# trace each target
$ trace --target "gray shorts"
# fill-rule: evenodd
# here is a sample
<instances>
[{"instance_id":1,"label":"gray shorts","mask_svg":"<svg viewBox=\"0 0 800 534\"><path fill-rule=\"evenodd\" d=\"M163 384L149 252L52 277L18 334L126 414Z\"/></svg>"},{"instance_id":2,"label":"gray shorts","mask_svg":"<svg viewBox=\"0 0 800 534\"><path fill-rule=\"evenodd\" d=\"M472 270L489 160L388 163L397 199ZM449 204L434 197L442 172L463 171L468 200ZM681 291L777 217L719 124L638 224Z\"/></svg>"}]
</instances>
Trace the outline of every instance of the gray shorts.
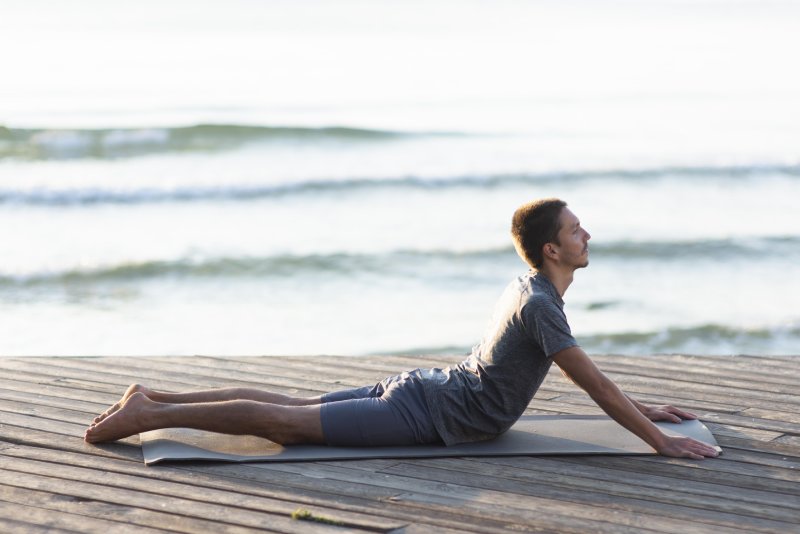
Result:
<instances>
[{"instance_id":1,"label":"gray shorts","mask_svg":"<svg viewBox=\"0 0 800 534\"><path fill-rule=\"evenodd\" d=\"M440 443L441 439L434 427L423 389L422 379L417 372L413 371L388 378L375 385L329 393L322 396L321 417L323 433L326 444L334 446L384 446Z\"/></svg>"}]
</instances>

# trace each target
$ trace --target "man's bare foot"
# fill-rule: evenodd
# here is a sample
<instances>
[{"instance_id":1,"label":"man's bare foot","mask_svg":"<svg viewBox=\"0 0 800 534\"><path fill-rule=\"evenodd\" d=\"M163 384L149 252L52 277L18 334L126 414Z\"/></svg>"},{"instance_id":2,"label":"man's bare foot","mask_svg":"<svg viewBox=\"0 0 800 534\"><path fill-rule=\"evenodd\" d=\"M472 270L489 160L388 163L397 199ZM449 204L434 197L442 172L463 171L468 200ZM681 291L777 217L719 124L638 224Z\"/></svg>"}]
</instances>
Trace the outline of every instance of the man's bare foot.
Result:
<instances>
[{"instance_id":1,"label":"man's bare foot","mask_svg":"<svg viewBox=\"0 0 800 534\"><path fill-rule=\"evenodd\" d=\"M94 417L93 423L98 423L102 421L112 414L119 410L129 397L133 395L134 393L139 392L143 394L149 398L152 392L150 389L139 384L132 384L127 389L119 401L110 407L104 412L95 418Z\"/></svg>"},{"instance_id":2,"label":"man's bare foot","mask_svg":"<svg viewBox=\"0 0 800 534\"><path fill-rule=\"evenodd\" d=\"M123 402L121 407L98 423L93 423L86 431L84 438L86 442L93 443L118 440L148 430L146 423L149 413L157 404L140 392L135 392Z\"/></svg>"}]
</instances>

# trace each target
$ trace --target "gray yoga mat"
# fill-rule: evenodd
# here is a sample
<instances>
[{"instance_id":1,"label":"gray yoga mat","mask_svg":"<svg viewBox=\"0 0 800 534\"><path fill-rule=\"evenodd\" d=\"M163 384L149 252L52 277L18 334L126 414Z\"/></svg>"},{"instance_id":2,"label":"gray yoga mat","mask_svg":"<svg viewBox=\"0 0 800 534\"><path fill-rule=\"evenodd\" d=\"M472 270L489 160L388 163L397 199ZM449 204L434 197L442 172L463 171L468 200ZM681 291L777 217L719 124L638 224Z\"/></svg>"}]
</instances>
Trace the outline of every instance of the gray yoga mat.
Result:
<instances>
[{"instance_id":1,"label":"gray yoga mat","mask_svg":"<svg viewBox=\"0 0 800 534\"><path fill-rule=\"evenodd\" d=\"M236 462L344 460L351 459L481 456L568 455L612 454L621 455L638 455L655 454L654 450L637 437L606 416L582 416L578 415L552 416L531 415L522 417L509 431L492 440L451 446L428 445L386 447L338 447L314 445L281 446L263 438L252 436L234 436L182 428L156 430L140 434L145 465L167 461L202 460ZM666 434L688 436L712 445L721 451L709 429L698 420L688 420L679 424L660 422L656 423Z\"/></svg>"}]
</instances>

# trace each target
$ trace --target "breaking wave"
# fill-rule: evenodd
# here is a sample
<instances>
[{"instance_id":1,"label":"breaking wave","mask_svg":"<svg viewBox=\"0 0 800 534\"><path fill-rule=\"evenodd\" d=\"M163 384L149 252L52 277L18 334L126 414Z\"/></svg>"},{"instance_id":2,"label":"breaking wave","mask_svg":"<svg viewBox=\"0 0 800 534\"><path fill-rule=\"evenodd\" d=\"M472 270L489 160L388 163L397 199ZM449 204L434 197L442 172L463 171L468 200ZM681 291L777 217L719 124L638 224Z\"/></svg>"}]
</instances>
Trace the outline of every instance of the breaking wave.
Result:
<instances>
[{"instance_id":1,"label":"breaking wave","mask_svg":"<svg viewBox=\"0 0 800 534\"><path fill-rule=\"evenodd\" d=\"M438 177L422 177L412 176L388 178L379 177L326 180L309 180L274 184L215 186L192 186L165 188L150 187L117 189L97 187L65 188L0 189L0 204L40 205L45 206L76 206L106 204L136 204L223 201L247 201L267 198L324 194L345 194L362 191L484 189L560 182L617 179L628 180L657 179L663 177L699 177L744 178L769 174L800 178L800 165L767 167L668 167L637 171L623 170L497 174Z\"/></svg>"},{"instance_id":2,"label":"breaking wave","mask_svg":"<svg viewBox=\"0 0 800 534\"><path fill-rule=\"evenodd\" d=\"M222 124L202 124L185 127L119 128L111 129L28 129L0 127L0 158L11 157L36 160L84 158L107 158L126 157L164 152L205 151L225 150L254 142L356 142L380 141L428 134L378 130L341 126L315 128L271 126L257 126Z\"/></svg>"},{"instance_id":3,"label":"breaking wave","mask_svg":"<svg viewBox=\"0 0 800 534\"><path fill-rule=\"evenodd\" d=\"M465 277L475 276L469 268L476 268L479 272L496 272L499 266L524 268L511 245L493 248L466 250L399 250L381 253L282 254L259 257L249 256L233 257L187 258L126 262L103 266L70 268L45 272L18 274L0 273L0 288L83 283L121 282L166 277L180 278L203 277L293 277L320 274L339 274L343 276L355 276L369 272L399 276L416 276L422 272L427 277L436 272ZM663 242L612 242L591 244L591 256L613 259L647 259L661 261L684 258L688 255L694 259L728 259L775 256L784 258L790 255L800 255L800 237L796 236L751 238L746 240L728 239Z\"/></svg>"}]
</instances>

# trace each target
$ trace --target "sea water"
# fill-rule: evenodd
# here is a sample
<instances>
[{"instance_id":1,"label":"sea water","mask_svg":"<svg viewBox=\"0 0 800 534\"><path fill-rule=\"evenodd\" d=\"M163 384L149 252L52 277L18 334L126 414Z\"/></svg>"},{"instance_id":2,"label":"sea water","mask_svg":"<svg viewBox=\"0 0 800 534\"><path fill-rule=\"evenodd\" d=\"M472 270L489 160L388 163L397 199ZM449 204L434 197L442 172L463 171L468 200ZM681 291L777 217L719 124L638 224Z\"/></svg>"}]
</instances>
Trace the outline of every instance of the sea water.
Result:
<instances>
[{"instance_id":1,"label":"sea water","mask_svg":"<svg viewBox=\"0 0 800 534\"><path fill-rule=\"evenodd\" d=\"M799 354L800 345L800 78L792 64L800 43L800 6L789 2L389 2L141 2L124 6L102 2L7 2L0 26L0 354L292 354L463 353L479 341L495 301L510 280L528 269L515 254L508 235L511 213L522 202L549 195L564 198L591 234L589 268L579 271L565 296L567 316L579 341L589 353Z\"/></svg>"}]
</instances>

